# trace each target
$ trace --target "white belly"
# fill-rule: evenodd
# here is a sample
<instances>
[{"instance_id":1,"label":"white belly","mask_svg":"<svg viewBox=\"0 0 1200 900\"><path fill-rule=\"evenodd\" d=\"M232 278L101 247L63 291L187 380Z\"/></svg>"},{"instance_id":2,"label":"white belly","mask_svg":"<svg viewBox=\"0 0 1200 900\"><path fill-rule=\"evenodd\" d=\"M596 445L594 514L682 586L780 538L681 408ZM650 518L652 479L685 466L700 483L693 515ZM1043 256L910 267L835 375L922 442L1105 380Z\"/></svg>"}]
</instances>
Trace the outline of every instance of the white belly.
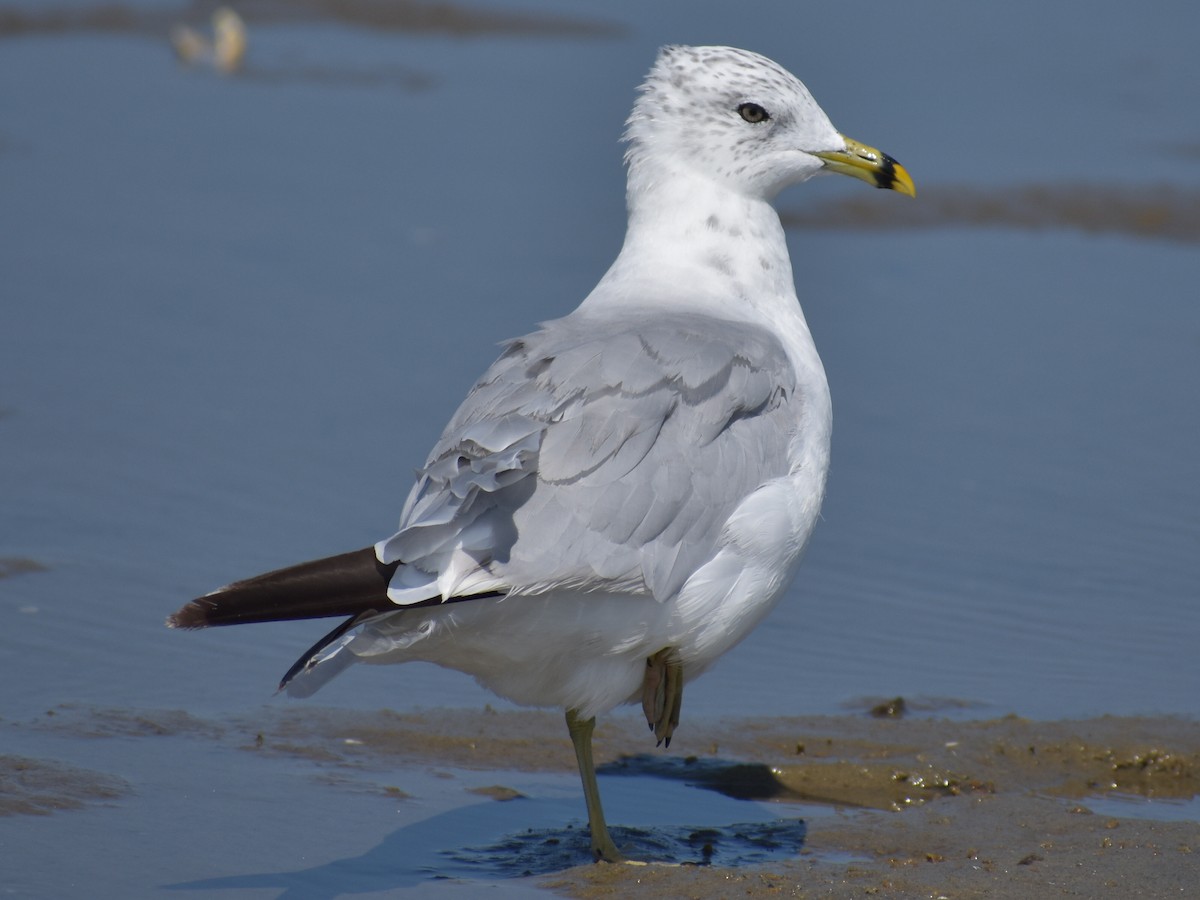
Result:
<instances>
[{"instance_id":1,"label":"white belly","mask_svg":"<svg viewBox=\"0 0 1200 900\"><path fill-rule=\"evenodd\" d=\"M823 487L824 471L797 474L765 485L748 498L731 517L721 546L714 558L691 577L677 597L662 603L648 595L562 592L470 601L401 612L355 639L348 648L360 661L388 664L420 659L470 674L491 691L518 704L576 709L587 718L639 698L647 657L668 646L676 649L682 662L685 681L693 679L747 635L777 602L790 581L818 516L821 490L809 483L818 473Z\"/></svg>"}]
</instances>

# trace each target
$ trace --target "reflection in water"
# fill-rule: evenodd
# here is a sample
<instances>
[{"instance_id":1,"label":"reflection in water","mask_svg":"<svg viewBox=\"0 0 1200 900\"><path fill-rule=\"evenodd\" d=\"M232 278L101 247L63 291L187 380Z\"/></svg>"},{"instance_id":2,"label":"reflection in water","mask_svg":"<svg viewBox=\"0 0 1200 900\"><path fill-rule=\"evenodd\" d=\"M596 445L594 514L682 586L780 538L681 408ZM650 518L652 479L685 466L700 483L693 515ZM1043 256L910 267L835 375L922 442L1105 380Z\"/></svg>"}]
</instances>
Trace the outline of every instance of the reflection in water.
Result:
<instances>
[{"instance_id":1,"label":"reflection in water","mask_svg":"<svg viewBox=\"0 0 1200 900\"><path fill-rule=\"evenodd\" d=\"M774 821L738 823L717 827L668 826L648 827L611 826L614 841L632 858L644 861L657 860L677 864L737 867L793 858L804 846L807 827L803 819L779 819ZM469 878L506 878L548 874L592 861L589 830L583 828L529 829L508 835L492 845L445 851L444 855L454 867L443 875Z\"/></svg>"},{"instance_id":2,"label":"reflection in water","mask_svg":"<svg viewBox=\"0 0 1200 900\"><path fill-rule=\"evenodd\" d=\"M249 24L299 24L332 22L373 30L452 34L461 36L498 35L553 37L617 37L626 32L624 26L557 15L477 9L448 2L422 2L418 0L291 0L287 4L268 0L242 0L235 5L238 13ZM31 10L0 6L0 37L43 33L106 32L164 35L181 19L197 24L207 22L221 4L212 0L193 0L177 9L148 9L135 5L114 3L89 8L65 7Z\"/></svg>"},{"instance_id":3,"label":"reflection in water","mask_svg":"<svg viewBox=\"0 0 1200 900\"><path fill-rule=\"evenodd\" d=\"M787 228L863 228L880 229L935 228L950 226L1004 227L1030 230L1052 228L1194 243L1200 242L1200 191L1165 186L1123 187L1078 184L1074 185L1033 185L993 188L938 186L924 189L915 203L879 204L853 197L780 214Z\"/></svg>"}]
</instances>

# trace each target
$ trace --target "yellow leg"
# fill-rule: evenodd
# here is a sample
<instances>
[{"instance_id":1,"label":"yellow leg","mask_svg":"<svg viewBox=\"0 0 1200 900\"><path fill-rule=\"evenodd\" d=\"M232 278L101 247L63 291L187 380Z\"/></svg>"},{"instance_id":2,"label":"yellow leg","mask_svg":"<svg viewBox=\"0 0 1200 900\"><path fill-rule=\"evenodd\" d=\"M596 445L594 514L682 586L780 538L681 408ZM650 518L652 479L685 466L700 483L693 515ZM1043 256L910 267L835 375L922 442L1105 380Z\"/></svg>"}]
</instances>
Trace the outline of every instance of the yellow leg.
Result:
<instances>
[{"instance_id":1,"label":"yellow leg","mask_svg":"<svg viewBox=\"0 0 1200 900\"><path fill-rule=\"evenodd\" d=\"M575 710L569 708L566 712L567 725L575 750L589 818L592 851L596 861L621 862L625 859L617 849L609 834L603 813L592 755L592 735L595 724L595 717L582 721Z\"/></svg>"}]
</instances>

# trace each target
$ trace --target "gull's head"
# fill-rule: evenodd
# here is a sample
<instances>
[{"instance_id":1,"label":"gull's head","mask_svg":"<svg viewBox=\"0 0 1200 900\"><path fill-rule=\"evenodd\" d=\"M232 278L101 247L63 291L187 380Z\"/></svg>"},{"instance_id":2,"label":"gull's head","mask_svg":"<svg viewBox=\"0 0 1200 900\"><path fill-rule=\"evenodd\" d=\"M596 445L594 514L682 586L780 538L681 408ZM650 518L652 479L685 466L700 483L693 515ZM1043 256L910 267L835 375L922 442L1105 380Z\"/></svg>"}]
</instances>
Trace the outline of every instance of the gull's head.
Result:
<instances>
[{"instance_id":1,"label":"gull's head","mask_svg":"<svg viewBox=\"0 0 1200 900\"><path fill-rule=\"evenodd\" d=\"M713 181L748 196L770 199L783 188L805 180L824 170L850 174L879 186L914 195L913 183L905 170L885 154L841 135L801 82L781 66L761 55L730 47L669 46L662 49L644 84L627 124L626 140L631 192L683 173Z\"/></svg>"}]
</instances>

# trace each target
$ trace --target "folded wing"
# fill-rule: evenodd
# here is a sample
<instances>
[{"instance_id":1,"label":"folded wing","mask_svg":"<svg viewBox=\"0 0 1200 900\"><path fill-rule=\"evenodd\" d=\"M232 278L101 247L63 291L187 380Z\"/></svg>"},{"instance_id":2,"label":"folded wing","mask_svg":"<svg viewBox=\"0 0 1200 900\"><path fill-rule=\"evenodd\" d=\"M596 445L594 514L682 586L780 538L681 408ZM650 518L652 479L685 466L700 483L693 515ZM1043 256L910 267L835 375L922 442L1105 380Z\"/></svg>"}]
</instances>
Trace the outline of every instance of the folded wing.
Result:
<instances>
[{"instance_id":1,"label":"folded wing","mask_svg":"<svg viewBox=\"0 0 1200 900\"><path fill-rule=\"evenodd\" d=\"M764 328L702 316L656 314L599 322L577 315L545 324L538 333L513 341L473 389L433 449L407 501L397 533L375 546L380 563L397 566L387 593L399 605L485 592L538 593L560 588L648 593L663 601L677 593L690 574L712 556L722 528L736 505L759 485L788 472L788 445L800 419L795 375L780 342Z\"/></svg>"}]
</instances>

